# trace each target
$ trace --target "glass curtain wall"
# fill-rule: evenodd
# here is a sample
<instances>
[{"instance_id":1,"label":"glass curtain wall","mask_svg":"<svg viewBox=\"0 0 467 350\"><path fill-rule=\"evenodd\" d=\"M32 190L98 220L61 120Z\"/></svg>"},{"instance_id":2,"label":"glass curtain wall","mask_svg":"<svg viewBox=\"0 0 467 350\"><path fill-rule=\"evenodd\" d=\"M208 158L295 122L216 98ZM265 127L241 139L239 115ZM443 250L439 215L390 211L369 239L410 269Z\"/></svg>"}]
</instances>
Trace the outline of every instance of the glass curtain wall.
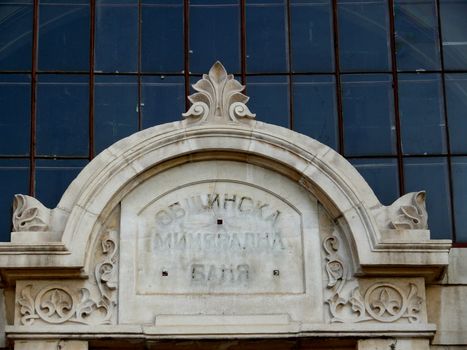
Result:
<instances>
[{"instance_id":1,"label":"glass curtain wall","mask_svg":"<svg viewBox=\"0 0 467 350\"><path fill-rule=\"evenodd\" d=\"M383 203L387 205L406 192L426 190L432 238L452 238L460 246L467 243L467 225L461 225L467 215L467 25L467 0L0 0L0 231L2 240L9 240L11 204L15 192L34 195L47 206L55 207L68 184L88 162L109 145L141 129L180 119L180 115L188 106L187 96L192 93L190 85L218 59L247 86L251 109L261 120L298 131L329 145L349 160L367 180Z\"/></svg>"}]
</instances>

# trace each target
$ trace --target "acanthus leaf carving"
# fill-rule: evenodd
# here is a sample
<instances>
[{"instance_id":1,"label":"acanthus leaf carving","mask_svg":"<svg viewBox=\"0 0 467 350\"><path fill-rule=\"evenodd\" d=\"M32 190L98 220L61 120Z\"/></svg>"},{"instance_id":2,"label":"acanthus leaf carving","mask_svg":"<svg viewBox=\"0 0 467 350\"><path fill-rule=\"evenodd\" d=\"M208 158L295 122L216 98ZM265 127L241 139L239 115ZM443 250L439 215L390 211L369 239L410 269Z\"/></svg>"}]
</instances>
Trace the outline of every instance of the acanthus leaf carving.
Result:
<instances>
[{"instance_id":1,"label":"acanthus leaf carving","mask_svg":"<svg viewBox=\"0 0 467 350\"><path fill-rule=\"evenodd\" d=\"M343 291L347 280L345 277L345 266L338 254L339 246L339 241L335 233L324 238L323 243L326 263L325 268L328 275L328 281L327 288L329 291L329 296L326 300L331 316L331 322L352 323L374 320L385 323L395 322L401 319L407 319L409 323L416 323L420 322L420 313L422 308L423 300L418 294L418 287L413 283L409 283L405 286L401 287L393 283L383 282L377 282L369 286L362 295L360 287L353 288L348 296Z\"/></svg>"},{"instance_id":2,"label":"acanthus leaf carving","mask_svg":"<svg viewBox=\"0 0 467 350\"><path fill-rule=\"evenodd\" d=\"M251 119L255 118L255 114L251 113L246 104L250 98L242 93L245 87L235 80L233 74L228 74L223 65L217 61L211 68L208 75L204 74L201 80L195 83L193 87L197 92L188 97L192 105L187 112L182 114L183 118L191 119L200 122L238 122L238 119L246 118Z\"/></svg>"},{"instance_id":3,"label":"acanthus leaf carving","mask_svg":"<svg viewBox=\"0 0 467 350\"><path fill-rule=\"evenodd\" d=\"M88 288L74 288L59 283L45 286L35 290L32 284L26 285L21 291L18 299L20 319L20 323L24 325L31 325L38 319L51 324L62 324L68 322L86 324L110 324L117 304L116 299L118 268L118 255L117 232L112 230L107 230L101 237L99 258L95 268L95 277L98 293L95 297Z\"/></svg>"},{"instance_id":4,"label":"acanthus leaf carving","mask_svg":"<svg viewBox=\"0 0 467 350\"><path fill-rule=\"evenodd\" d=\"M410 193L402 197L398 201L402 201L407 198L411 203L400 206L399 212L391 221L391 226L396 229L427 229L428 214L427 214L425 201L426 199L426 195L424 191L414 193Z\"/></svg>"},{"instance_id":5,"label":"acanthus leaf carving","mask_svg":"<svg viewBox=\"0 0 467 350\"><path fill-rule=\"evenodd\" d=\"M19 194L14 195L12 223L13 223L13 232L28 231L49 231L50 209L47 208L35 198L25 195Z\"/></svg>"}]
</instances>

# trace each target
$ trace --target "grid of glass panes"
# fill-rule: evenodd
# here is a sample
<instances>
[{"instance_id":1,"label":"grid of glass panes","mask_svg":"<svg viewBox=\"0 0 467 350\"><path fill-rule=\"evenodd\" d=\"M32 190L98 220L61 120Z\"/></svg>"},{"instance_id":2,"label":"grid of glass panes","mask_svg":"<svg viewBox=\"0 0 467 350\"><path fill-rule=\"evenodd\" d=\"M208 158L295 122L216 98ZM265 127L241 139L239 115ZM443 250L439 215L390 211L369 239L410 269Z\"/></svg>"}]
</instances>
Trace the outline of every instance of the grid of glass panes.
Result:
<instances>
[{"instance_id":1,"label":"grid of glass panes","mask_svg":"<svg viewBox=\"0 0 467 350\"><path fill-rule=\"evenodd\" d=\"M0 0L0 234L2 240L8 240L12 194L29 193L53 208L71 180L99 152L114 142L143 128L178 119L186 108L190 85L218 59L247 86L251 109L261 120L294 129L330 145L351 161L367 180L383 203L388 204L406 192L427 189L429 222L434 238L453 238L460 244L467 242L467 225L460 224L467 211L467 0L118 0Z\"/></svg>"}]
</instances>

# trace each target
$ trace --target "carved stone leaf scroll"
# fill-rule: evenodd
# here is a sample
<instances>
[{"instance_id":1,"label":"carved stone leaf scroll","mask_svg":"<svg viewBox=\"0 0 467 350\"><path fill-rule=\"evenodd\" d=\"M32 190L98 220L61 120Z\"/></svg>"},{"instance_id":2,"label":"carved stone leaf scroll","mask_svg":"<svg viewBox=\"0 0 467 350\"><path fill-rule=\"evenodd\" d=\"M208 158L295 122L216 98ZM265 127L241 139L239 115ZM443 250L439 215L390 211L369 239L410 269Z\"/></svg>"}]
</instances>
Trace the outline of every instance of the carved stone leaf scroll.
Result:
<instances>
[{"instance_id":1,"label":"carved stone leaf scroll","mask_svg":"<svg viewBox=\"0 0 467 350\"><path fill-rule=\"evenodd\" d=\"M397 201L408 199L409 203L401 205L398 212L395 217L391 220L391 224L393 228L398 229L427 229L428 214L427 214L425 201L426 197L426 193L423 191L415 193L410 193L402 197Z\"/></svg>"},{"instance_id":2,"label":"carved stone leaf scroll","mask_svg":"<svg viewBox=\"0 0 467 350\"><path fill-rule=\"evenodd\" d=\"M378 282L373 284L362 294L359 287L354 288L349 295L343 294L344 286L347 281L345 278L345 266L338 254L339 246L339 241L335 233L324 238L323 243L326 263L325 267L328 275L328 279L327 290L330 292L326 302L329 306L331 317L331 322L340 322L353 323L374 320L385 323L395 322L401 319L406 319L411 323L416 323L420 322L420 318L419 314L424 300L418 296L418 287L413 283L409 283L405 286L401 287L392 283Z\"/></svg>"},{"instance_id":3,"label":"carved stone leaf scroll","mask_svg":"<svg viewBox=\"0 0 467 350\"><path fill-rule=\"evenodd\" d=\"M38 319L50 324L62 324L68 322L87 324L110 324L116 307L117 271L118 257L117 232L109 229L101 237L98 254L100 258L95 267L95 278L99 293L93 293L87 288L76 288L58 283L35 289L32 284L26 285L21 291L18 299L20 319L20 323L24 325L31 325Z\"/></svg>"},{"instance_id":4,"label":"carved stone leaf scroll","mask_svg":"<svg viewBox=\"0 0 467 350\"><path fill-rule=\"evenodd\" d=\"M246 118L253 119L255 116L246 105L250 98L242 93L245 87L235 80L233 75L227 73L223 65L217 61L211 68L208 75L204 74L201 80L200 80L192 86L197 92L188 97L192 105L188 111L182 114L183 118L191 119L200 122L238 122L238 119Z\"/></svg>"},{"instance_id":5,"label":"carved stone leaf scroll","mask_svg":"<svg viewBox=\"0 0 467 350\"><path fill-rule=\"evenodd\" d=\"M13 215L12 220L14 232L27 231L49 231L50 210L43 205L36 199L32 197L20 194L14 196L13 209Z\"/></svg>"}]
</instances>

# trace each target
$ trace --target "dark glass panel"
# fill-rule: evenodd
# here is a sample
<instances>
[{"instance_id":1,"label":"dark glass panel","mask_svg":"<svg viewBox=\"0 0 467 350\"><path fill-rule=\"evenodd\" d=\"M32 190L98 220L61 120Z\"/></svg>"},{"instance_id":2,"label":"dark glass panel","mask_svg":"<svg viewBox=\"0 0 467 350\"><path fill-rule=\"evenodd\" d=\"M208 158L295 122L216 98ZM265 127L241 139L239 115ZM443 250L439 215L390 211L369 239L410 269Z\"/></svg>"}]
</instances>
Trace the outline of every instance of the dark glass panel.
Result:
<instances>
[{"instance_id":1,"label":"dark glass panel","mask_svg":"<svg viewBox=\"0 0 467 350\"><path fill-rule=\"evenodd\" d=\"M0 155L25 155L29 153L30 123L30 75L0 75L0 109L1 113L0 120Z\"/></svg>"},{"instance_id":2,"label":"dark glass panel","mask_svg":"<svg viewBox=\"0 0 467 350\"><path fill-rule=\"evenodd\" d=\"M32 5L12 5L0 4L0 70L20 70L31 71L32 44L33 10Z\"/></svg>"},{"instance_id":3,"label":"dark glass panel","mask_svg":"<svg viewBox=\"0 0 467 350\"><path fill-rule=\"evenodd\" d=\"M190 72L203 73L207 72L215 61L220 60L229 73L238 73L240 70L240 9L237 1L224 1L228 4L218 5L223 1L210 1L208 5L202 5L190 6Z\"/></svg>"},{"instance_id":4,"label":"dark glass panel","mask_svg":"<svg viewBox=\"0 0 467 350\"><path fill-rule=\"evenodd\" d=\"M451 153L467 153L467 83L467 73L463 74L445 74L446 84L446 89L447 111L449 127Z\"/></svg>"},{"instance_id":5,"label":"dark glass panel","mask_svg":"<svg viewBox=\"0 0 467 350\"><path fill-rule=\"evenodd\" d=\"M338 129L336 99L335 80L333 76L293 76L293 83L294 123L294 130L309 136L335 149L338 149Z\"/></svg>"},{"instance_id":6,"label":"dark glass panel","mask_svg":"<svg viewBox=\"0 0 467 350\"><path fill-rule=\"evenodd\" d=\"M467 69L467 0L442 0L440 3L442 38L443 42L442 43L444 55L444 63L445 69Z\"/></svg>"},{"instance_id":7,"label":"dark glass panel","mask_svg":"<svg viewBox=\"0 0 467 350\"><path fill-rule=\"evenodd\" d=\"M399 189L398 170L397 159L380 159L376 158L374 159L352 159L350 160L352 164L366 180L380 201L385 205L389 205L399 198Z\"/></svg>"},{"instance_id":8,"label":"dark glass panel","mask_svg":"<svg viewBox=\"0 0 467 350\"><path fill-rule=\"evenodd\" d=\"M331 72L334 68L333 45L332 20L330 3L314 3L310 2L305 4L291 4L290 8L291 16L291 39L292 61L292 72Z\"/></svg>"},{"instance_id":9,"label":"dark glass panel","mask_svg":"<svg viewBox=\"0 0 467 350\"><path fill-rule=\"evenodd\" d=\"M182 119L181 115L185 110L185 103L184 78L181 76L160 76L158 77L143 77L142 84L142 98L143 102L142 111L142 124L143 128L151 127L159 124L176 121Z\"/></svg>"},{"instance_id":10,"label":"dark glass panel","mask_svg":"<svg viewBox=\"0 0 467 350\"><path fill-rule=\"evenodd\" d=\"M395 21L397 62L398 70L436 70L440 68L440 51L439 47L436 5L435 0L395 0Z\"/></svg>"},{"instance_id":11,"label":"dark glass panel","mask_svg":"<svg viewBox=\"0 0 467 350\"><path fill-rule=\"evenodd\" d=\"M89 44L90 34L89 35L90 25L89 6L81 5L66 5L53 4L49 5L41 5L39 17L39 69L51 71L87 71L89 68L89 52L90 48Z\"/></svg>"},{"instance_id":12,"label":"dark glass panel","mask_svg":"<svg viewBox=\"0 0 467 350\"><path fill-rule=\"evenodd\" d=\"M456 242L467 243L467 226L464 221L467 216L467 157L453 157L451 162L452 166L452 176L453 198L456 232Z\"/></svg>"},{"instance_id":13,"label":"dark glass panel","mask_svg":"<svg viewBox=\"0 0 467 350\"><path fill-rule=\"evenodd\" d=\"M343 111L344 135L344 148L346 156L375 155L388 155L395 154L396 150L392 80L391 75L375 74L370 75L342 75Z\"/></svg>"},{"instance_id":14,"label":"dark glass panel","mask_svg":"<svg viewBox=\"0 0 467 350\"><path fill-rule=\"evenodd\" d=\"M36 162L36 198L42 202L46 206L50 208L55 208L65 191L71 183L88 162L87 160L50 160L38 159Z\"/></svg>"},{"instance_id":15,"label":"dark glass panel","mask_svg":"<svg viewBox=\"0 0 467 350\"><path fill-rule=\"evenodd\" d=\"M256 113L256 118L257 120L290 128L289 115L290 108L289 107L288 78L283 76L254 76L252 77L248 77L247 93L251 99L248 105L252 113Z\"/></svg>"},{"instance_id":16,"label":"dark glass panel","mask_svg":"<svg viewBox=\"0 0 467 350\"><path fill-rule=\"evenodd\" d=\"M404 171L406 192L415 192L425 190L427 194L427 198L426 202L428 214L428 224L431 231L431 238L436 239L451 239L452 229L451 221L450 194L449 195L447 160L443 157L438 158L408 158L404 159Z\"/></svg>"},{"instance_id":17,"label":"dark glass panel","mask_svg":"<svg viewBox=\"0 0 467 350\"><path fill-rule=\"evenodd\" d=\"M88 76L64 75L40 75L38 80L37 93L37 152L39 155L84 156L88 156L89 118L89 107L88 103L89 91Z\"/></svg>"},{"instance_id":18,"label":"dark glass panel","mask_svg":"<svg viewBox=\"0 0 467 350\"><path fill-rule=\"evenodd\" d=\"M138 6L96 6L96 28L95 59L95 70L106 72L136 72L138 60Z\"/></svg>"},{"instance_id":19,"label":"dark glass panel","mask_svg":"<svg viewBox=\"0 0 467 350\"><path fill-rule=\"evenodd\" d=\"M389 28L388 9L388 5L386 0L365 1L363 0L342 0L338 1L340 65L343 71L390 71L390 60Z\"/></svg>"},{"instance_id":20,"label":"dark glass panel","mask_svg":"<svg viewBox=\"0 0 467 350\"><path fill-rule=\"evenodd\" d=\"M142 11L142 70L145 72L182 72L184 68L183 18L183 6L152 6L144 5Z\"/></svg>"},{"instance_id":21,"label":"dark glass panel","mask_svg":"<svg viewBox=\"0 0 467 350\"><path fill-rule=\"evenodd\" d=\"M446 153L446 133L442 92L441 77L439 74L399 74L399 101L401 128L402 148L404 154L441 154Z\"/></svg>"},{"instance_id":22,"label":"dark glass panel","mask_svg":"<svg viewBox=\"0 0 467 350\"><path fill-rule=\"evenodd\" d=\"M287 72L288 68L287 28L286 19L286 8L285 3L269 5L265 4L250 4L247 0L246 13L246 28L247 32L246 49L247 71L251 73L283 72Z\"/></svg>"},{"instance_id":23,"label":"dark glass panel","mask_svg":"<svg viewBox=\"0 0 467 350\"><path fill-rule=\"evenodd\" d=\"M25 159L17 160L19 159L0 159L0 242L6 242L10 241L10 234L12 227L12 205L15 194L28 194L29 174L29 161Z\"/></svg>"},{"instance_id":24,"label":"dark glass panel","mask_svg":"<svg viewBox=\"0 0 467 350\"><path fill-rule=\"evenodd\" d=\"M117 141L137 131L138 129L138 96L137 77L133 76L95 76L95 83L94 122L94 138L95 152L98 153Z\"/></svg>"}]
</instances>

